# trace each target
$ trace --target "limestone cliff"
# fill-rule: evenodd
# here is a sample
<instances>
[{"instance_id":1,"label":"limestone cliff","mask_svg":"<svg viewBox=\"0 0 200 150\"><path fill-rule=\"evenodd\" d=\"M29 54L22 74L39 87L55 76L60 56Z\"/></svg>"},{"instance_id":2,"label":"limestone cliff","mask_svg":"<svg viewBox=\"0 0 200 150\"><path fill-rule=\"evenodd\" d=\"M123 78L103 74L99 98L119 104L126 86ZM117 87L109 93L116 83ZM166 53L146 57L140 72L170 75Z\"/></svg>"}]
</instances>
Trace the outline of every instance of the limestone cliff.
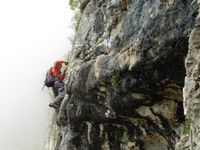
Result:
<instances>
[{"instance_id":1,"label":"limestone cliff","mask_svg":"<svg viewBox=\"0 0 200 150\"><path fill-rule=\"evenodd\" d=\"M190 149L199 150L200 148L200 138L199 140L200 134L200 85L200 15L198 15L194 29L190 35L189 42L189 48L187 57L185 63L187 75L185 79L184 98L185 110L187 118L191 121L190 143Z\"/></svg>"},{"instance_id":2,"label":"limestone cliff","mask_svg":"<svg viewBox=\"0 0 200 150\"><path fill-rule=\"evenodd\" d=\"M190 0L92 0L88 1L82 7L83 14L76 35L75 41L71 55L70 67L69 67L66 85L66 96L58 116L59 132L56 149L59 150L171 150L175 149L176 142L180 139L182 124L185 119L183 105L183 94L184 80L186 73L184 64L185 58L188 52L189 38L191 32L191 37L198 37L198 32L199 24L195 26L195 22L198 11L197 2ZM193 41L196 45L191 44L186 66L188 66L186 79L188 84L190 79L198 79L199 66L197 61L199 61L198 48L198 40ZM198 116L198 95L193 95L196 99L197 111L193 112L192 108L188 107L193 116ZM199 89L199 82L192 87L192 91ZM198 125L194 123L195 132L199 130ZM194 70L192 76L190 71ZM194 60L194 58L196 62L190 62Z\"/></svg>"}]
</instances>

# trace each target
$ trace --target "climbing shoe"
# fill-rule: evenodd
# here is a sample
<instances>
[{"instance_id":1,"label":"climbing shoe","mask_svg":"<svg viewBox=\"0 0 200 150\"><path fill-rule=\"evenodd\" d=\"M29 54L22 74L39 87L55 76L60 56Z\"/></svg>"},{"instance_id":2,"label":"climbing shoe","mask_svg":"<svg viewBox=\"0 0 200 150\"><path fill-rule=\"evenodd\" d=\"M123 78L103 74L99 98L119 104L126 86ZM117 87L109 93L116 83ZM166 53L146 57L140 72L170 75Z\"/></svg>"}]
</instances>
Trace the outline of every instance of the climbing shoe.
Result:
<instances>
[{"instance_id":1,"label":"climbing shoe","mask_svg":"<svg viewBox=\"0 0 200 150\"><path fill-rule=\"evenodd\" d=\"M59 108L59 105L55 103L51 103L50 102L49 107L58 108Z\"/></svg>"}]
</instances>

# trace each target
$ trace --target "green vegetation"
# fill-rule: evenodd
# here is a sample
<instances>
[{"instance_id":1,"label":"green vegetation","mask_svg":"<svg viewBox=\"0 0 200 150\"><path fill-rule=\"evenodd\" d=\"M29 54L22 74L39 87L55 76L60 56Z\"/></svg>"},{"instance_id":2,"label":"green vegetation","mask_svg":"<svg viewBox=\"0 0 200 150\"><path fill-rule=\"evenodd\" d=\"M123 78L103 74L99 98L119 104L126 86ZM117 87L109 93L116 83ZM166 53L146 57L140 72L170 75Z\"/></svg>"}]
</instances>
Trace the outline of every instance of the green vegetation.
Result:
<instances>
[{"instance_id":1,"label":"green vegetation","mask_svg":"<svg viewBox=\"0 0 200 150\"><path fill-rule=\"evenodd\" d=\"M110 83L112 87L116 90L119 90L120 86L121 81L120 83L120 77L116 75L113 75L110 80Z\"/></svg>"},{"instance_id":2,"label":"green vegetation","mask_svg":"<svg viewBox=\"0 0 200 150\"><path fill-rule=\"evenodd\" d=\"M81 0L70 0L69 3L71 9L74 10L78 9L80 5L80 3L83 1Z\"/></svg>"},{"instance_id":3,"label":"green vegetation","mask_svg":"<svg viewBox=\"0 0 200 150\"><path fill-rule=\"evenodd\" d=\"M190 130L191 121L188 119L186 119L183 123L183 134L185 135L189 134Z\"/></svg>"},{"instance_id":4,"label":"green vegetation","mask_svg":"<svg viewBox=\"0 0 200 150\"><path fill-rule=\"evenodd\" d=\"M81 19L82 13L78 10L79 11L76 10L74 15L72 19L72 23L75 28L75 30L77 30Z\"/></svg>"},{"instance_id":5,"label":"green vegetation","mask_svg":"<svg viewBox=\"0 0 200 150\"><path fill-rule=\"evenodd\" d=\"M81 13L79 8L82 1L83 0L70 0L69 3L70 8L73 10L74 10L74 15L72 19L72 23L75 29L76 30L77 30L79 25L82 14L83 13Z\"/></svg>"}]
</instances>

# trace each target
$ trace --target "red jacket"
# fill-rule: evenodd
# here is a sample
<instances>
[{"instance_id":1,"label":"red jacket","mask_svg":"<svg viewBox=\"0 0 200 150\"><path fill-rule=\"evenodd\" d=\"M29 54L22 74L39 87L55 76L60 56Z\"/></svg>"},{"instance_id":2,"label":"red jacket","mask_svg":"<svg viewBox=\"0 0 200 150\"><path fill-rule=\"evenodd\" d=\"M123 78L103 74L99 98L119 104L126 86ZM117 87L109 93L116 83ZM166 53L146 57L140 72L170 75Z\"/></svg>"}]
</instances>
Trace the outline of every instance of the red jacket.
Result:
<instances>
[{"instance_id":1,"label":"red jacket","mask_svg":"<svg viewBox=\"0 0 200 150\"><path fill-rule=\"evenodd\" d=\"M53 77L58 77L62 80L64 80L65 75L65 71L62 75L60 69L61 68L63 63L66 63L64 61L58 60L60 61L56 61L54 64L54 65L51 69L51 73Z\"/></svg>"}]
</instances>

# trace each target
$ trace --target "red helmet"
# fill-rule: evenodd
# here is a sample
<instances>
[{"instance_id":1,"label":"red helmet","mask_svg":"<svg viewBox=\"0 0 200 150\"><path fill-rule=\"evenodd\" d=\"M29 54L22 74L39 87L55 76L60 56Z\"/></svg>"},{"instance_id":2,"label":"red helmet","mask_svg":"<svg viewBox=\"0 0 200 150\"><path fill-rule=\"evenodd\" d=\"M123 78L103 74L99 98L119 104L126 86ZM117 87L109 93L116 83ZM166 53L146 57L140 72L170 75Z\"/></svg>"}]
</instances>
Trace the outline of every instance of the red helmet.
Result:
<instances>
[{"instance_id":1,"label":"red helmet","mask_svg":"<svg viewBox=\"0 0 200 150\"><path fill-rule=\"evenodd\" d=\"M61 74L60 68L61 69L63 63L67 63L61 60L59 60L55 62L53 67L51 67L51 73L53 77L58 77L62 80L63 80L65 76L65 72L64 74Z\"/></svg>"}]
</instances>

